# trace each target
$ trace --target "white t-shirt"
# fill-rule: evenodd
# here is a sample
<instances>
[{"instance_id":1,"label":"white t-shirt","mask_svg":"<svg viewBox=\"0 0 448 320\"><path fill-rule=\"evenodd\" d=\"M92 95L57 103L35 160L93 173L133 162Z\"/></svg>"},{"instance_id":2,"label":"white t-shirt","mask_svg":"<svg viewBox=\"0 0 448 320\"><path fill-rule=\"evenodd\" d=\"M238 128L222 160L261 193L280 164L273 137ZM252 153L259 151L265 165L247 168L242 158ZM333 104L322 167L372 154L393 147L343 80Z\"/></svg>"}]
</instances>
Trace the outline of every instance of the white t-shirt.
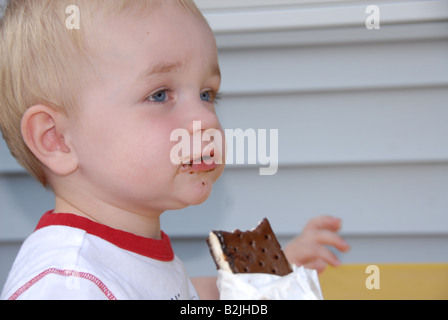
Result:
<instances>
[{"instance_id":1,"label":"white t-shirt","mask_svg":"<svg viewBox=\"0 0 448 320\"><path fill-rule=\"evenodd\" d=\"M24 243L16 259L2 293L1 299L64 300L105 300L197 300L198 295L189 278L181 261L174 255L169 237L162 232L162 240L148 239L107 227L84 218L69 214L56 214L49 212L42 217L35 231Z\"/></svg>"}]
</instances>

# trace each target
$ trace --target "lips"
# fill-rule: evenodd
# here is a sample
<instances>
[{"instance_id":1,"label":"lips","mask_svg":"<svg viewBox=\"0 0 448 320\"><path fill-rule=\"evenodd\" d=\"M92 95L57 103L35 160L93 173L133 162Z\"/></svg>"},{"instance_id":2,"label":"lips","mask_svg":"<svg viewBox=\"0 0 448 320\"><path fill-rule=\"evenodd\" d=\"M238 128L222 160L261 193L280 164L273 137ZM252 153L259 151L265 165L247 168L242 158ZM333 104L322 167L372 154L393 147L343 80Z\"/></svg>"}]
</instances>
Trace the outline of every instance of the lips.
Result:
<instances>
[{"instance_id":1,"label":"lips","mask_svg":"<svg viewBox=\"0 0 448 320\"><path fill-rule=\"evenodd\" d=\"M210 164L206 163L203 159L200 164L191 164L183 165L183 169L190 172L208 172L213 170L217 168L217 164L213 162Z\"/></svg>"},{"instance_id":2,"label":"lips","mask_svg":"<svg viewBox=\"0 0 448 320\"><path fill-rule=\"evenodd\" d=\"M196 172L207 172L212 171L217 168L218 165L215 162L214 155L214 151L212 151L211 153L210 151L210 156L208 156L197 158L186 164L182 164L181 171L193 173Z\"/></svg>"}]
</instances>

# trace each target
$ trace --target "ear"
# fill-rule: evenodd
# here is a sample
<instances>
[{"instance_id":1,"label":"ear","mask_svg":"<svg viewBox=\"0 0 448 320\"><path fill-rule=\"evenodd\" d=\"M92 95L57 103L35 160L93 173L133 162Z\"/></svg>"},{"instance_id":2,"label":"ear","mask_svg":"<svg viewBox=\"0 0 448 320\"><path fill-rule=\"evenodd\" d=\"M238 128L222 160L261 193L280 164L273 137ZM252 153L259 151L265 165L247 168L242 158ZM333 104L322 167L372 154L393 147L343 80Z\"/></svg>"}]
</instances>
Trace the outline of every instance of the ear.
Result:
<instances>
[{"instance_id":1,"label":"ear","mask_svg":"<svg viewBox=\"0 0 448 320\"><path fill-rule=\"evenodd\" d=\"M70 141L68 141L66 127L67 119L65 115L58 111L50 107L43 105L35 105L27 110L22 118L21 129L23 138L26 144L31 151L41 162L47 168L56 175L66 176L74 172L78 168L78 163L76 155L70 145Z\"/></svg>"}]
</instances>

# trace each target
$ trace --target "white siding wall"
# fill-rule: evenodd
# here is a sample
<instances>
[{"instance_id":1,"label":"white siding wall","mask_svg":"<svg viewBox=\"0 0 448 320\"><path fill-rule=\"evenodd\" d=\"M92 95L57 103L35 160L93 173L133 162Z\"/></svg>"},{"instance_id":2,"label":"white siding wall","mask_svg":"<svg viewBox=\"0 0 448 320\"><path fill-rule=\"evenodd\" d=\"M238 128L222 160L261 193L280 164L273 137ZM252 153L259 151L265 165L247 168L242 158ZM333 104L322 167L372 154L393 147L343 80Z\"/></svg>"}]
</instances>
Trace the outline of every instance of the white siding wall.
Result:
<instances>
[{"instance_id":1,"label":"white siding wall","mask_svg":"<svg viewBox=\"0 0 448 320\"><path fill-rule=\"evenodd\" d=\"M299 231L310 218L323 214L333 214L344 219L343 234L352 245L352 252L341 257L344 262L448 262L448 96L448 1L386 1L374 3L381 9L381 30L367 30L365 26L366 8L370 1L240 0L198 0L217 34L223 77L224 100L217 106L223 126L228 129L279 129L279 172L274 176L260 176L257 166L230 165L216 186L213 195L204 205L166 214L163 218L164 229L173 238L176 252L184 261L192 276L213 274L215 270L204 239L211 229L251 228L264 217L268 217L283 243ZM0 286L4 280L21 242L32 230L41 214L52 207L52 196L42 189L17 166L0 142Z\"/></svg>"}]
</instances>

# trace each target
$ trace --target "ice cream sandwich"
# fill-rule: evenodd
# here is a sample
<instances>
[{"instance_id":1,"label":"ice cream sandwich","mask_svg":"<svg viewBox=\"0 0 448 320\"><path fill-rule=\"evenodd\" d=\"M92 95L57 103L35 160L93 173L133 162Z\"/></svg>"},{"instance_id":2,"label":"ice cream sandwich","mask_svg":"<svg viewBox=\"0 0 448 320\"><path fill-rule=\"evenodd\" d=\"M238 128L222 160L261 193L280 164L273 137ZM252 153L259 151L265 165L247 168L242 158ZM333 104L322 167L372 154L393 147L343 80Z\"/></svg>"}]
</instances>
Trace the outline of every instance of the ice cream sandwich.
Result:
<instances>
[{"instance_id":1,"label":"ice cream sandwich","mask_svg":"<svg viewBox=\"0 0 448 320\"><path fill-rule=\"evenodd\" d=\"M272 229L268 220L264 219L255 229L243 232L238 229L232 232L220 231L212 231L207 240L210 251L218 270L222 270L234 273L263 273L284 276L291 273L292 269Z\"/></svg>"}]
</instances>

